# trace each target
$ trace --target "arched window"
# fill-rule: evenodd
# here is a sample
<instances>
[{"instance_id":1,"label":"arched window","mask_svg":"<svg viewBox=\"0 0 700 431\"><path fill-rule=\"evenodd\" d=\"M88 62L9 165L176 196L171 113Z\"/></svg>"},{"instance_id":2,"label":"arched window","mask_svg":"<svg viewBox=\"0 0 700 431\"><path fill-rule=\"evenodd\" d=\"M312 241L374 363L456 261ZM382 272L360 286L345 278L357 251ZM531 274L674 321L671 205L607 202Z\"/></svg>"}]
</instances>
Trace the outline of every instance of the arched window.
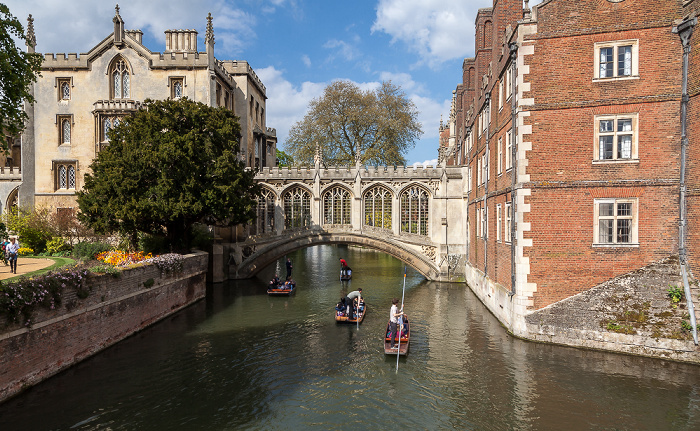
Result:
<instances>
[{"instance_id":1,"label":"arched window","mask_svg":"<svg viewBox=\"0 0 700 431\"><path fill-rule=\"evenodd\" d=\"M111 69L112 99L117 99L130 98L130 75L127 64L123 59L120 58L114 62Z\"/></svg>"},{"instance_id":2,"label":"arched window","mask_svg":"<svg viewBox=\"0 0 700 431\"><path fill-rule=\"evenodd\" d=\"M392 194L388 188L381 186L376 186L368 190L364 195L364 225L387 229L391 229L392 225Z\"/></svg>"},{"instance_id":3,"label":"arched window","mask_svg":"<svg viewBox=\"0 0 700 431\"><path fill-rule=\"evenodd\" d=\"M62 132L61 137L61 142L62 144L71 142L71 124L70 119L66 118L61 120L61 128Z\"/></svg>"},{"instance_id":4,"label":"arched window","mask_svg":"<svg viewBox=\"0 0 700 431\"><path fill-rule=\"evenodd\" d=\"M334 186L323 194L323 224L340 224L347 225L351 224L351 216L350 212L351 206L351 197L348 190L339 186Z\"/></svg>"},{"instance_id":5,"label":"arched window","mask_svg":"<svg viewBox=\"0 0 700 431\"><path fill-rule=\"evenodd\" d=\"M264 187L261 194L257 200L257 216L254 234L260 234L272 232L274 231L275 199L275 195L274 192Z\"/></svg>"},{"instance_id":6,"label":"arched window","mask_svg":"<svg viewBox=\"0 0 700 431\"><path fill-rule=\"evenodd\" d=\"M414 186L405 190L400 196L401 214L401 232L423 235L428 235L428 192L421 187Z\"/></svg>"},{"instance_id":7,"label":"arched window","mask_svg":"<svg viewBox=\"0 0 700 431\"><path fill-rule=\"evenodd\" d=\"M65 81L61 83L61 90L62 100L69 100L70 98L70 86L69 82Z\"/></svg>"},{"instance_id":8,"label":"arched window","mask_svg":"<svg viewBox=\"0 0 700 431\"><path fill-rule=\"evenodd\" d=\"M285 193L283 198L285 215L285 229L308 227L311 223L310 204L311 197L309 192L305 189L297 186L291 189Z\"/></svg>"},{"instance_id":9,"label":"arched window","mask_svg":"<svg viewBox=\"0 0 700 431\"><path fill-rule=\"evenodd\" d=\"M108 139L108 133L112 126L111 119L112 118L108 117L104 119L104 127L103 132L104 134L103 141L107 141Z\"/></svg>"},{"instance_id":10,"label":"arched window","mask_svg":"<svg viewBox=\"0 0 700 431\"><path fill-rule=\"evenodd\" d=\"M67 168L67 188L71 189L75 189L75 182L76 184L75 177L75 167L71 165L70 164Z\"/></svg>"},{"instance_id":11,"label":"arched window","mask_svg":"<svg viewBox=\"0 0 700 431\"><path fill-rule=\"evenodd\" d=\"M67 171L66 166L62 165L61 164L58 168L58 188L61 189L65 189L67 185Z\"/></svg>"}]
</instances>

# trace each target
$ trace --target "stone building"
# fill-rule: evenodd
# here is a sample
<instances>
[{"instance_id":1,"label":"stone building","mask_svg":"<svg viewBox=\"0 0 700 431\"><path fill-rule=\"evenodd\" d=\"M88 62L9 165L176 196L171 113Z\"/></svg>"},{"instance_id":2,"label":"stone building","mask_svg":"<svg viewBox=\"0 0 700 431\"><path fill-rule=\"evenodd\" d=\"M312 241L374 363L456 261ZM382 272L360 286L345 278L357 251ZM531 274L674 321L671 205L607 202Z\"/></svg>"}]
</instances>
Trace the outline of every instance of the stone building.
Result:
<instances>
[{"instance_id":1,"label":"stone building","mask_svg":"<svg viewBox=\"0 0 700 431\"><path fill-rule=\"evenodd\" d=\"M44 54L41 75L32 88L36 103L26 107L29 119L21 140L21 187L16 180L9 188L0 187L1 198L4 206L16 202L23 207L45 207L73 212L76 205L75 194L83 184L83 178L96 154L108 144L106 132L124 117L139 109L145 99L177 99L183 97L211 106L229 108L240 118L242 136L240 158L250 167L276 166L276 131L266 126L266 88L247 62L220 60L214 54L214 35L211 13L207 18L206 34L204 39L205 51L198 51L198 32L194 30L165 30L165 51L152 53L142 42L141 30L126 30L118 5L110 27L113 32L85 54ZM27 38L29 51L34 53L36 42L30 15Z\"/></svg>"},{"instance_id":2,"label":"stone building","mask_svg":"<svg viewBox=\"0 0 700 431\"><path fill-rule=\"evenodd\" d=\"M692 32L700 7L700 0L545 0L531 9L526 0L494 0L493 7L479 10L476 20L475 57L464 59L461 83L456 87L450 119L451 138L442 144L443 163L464 166L466 181L464 203L468 210L467 281L487 306L516 334L526 334L524 316L619 276L674 255L688 253L690 268L699 275L700 217L700 152L698 145L700 77L698 31ZM684 44L689 50L689 81L684 97ZM687 123L684 114L683 100L687 100Z\"/></svg>"}]
</instances>

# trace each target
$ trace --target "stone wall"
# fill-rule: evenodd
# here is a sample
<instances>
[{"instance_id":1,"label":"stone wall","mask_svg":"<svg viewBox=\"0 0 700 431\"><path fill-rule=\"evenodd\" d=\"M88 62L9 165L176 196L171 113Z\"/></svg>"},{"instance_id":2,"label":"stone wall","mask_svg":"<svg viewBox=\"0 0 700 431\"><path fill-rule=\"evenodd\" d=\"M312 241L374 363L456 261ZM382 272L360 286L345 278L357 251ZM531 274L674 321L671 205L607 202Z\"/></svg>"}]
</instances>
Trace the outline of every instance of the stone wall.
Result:
<instances>
[{"instance_id":1,"label":"stone wall","mask_svg":"<svg viewBox=\"0 0 700 431\"><path fill-rule=\"evenodd\" d=\"M118 278L107 275L96 276L92 282L93 289L85 300L77 298L74 291L64 295L61 306L55 310L36 309L31 327L26 328L19 325L9 326L0 329L0 401L9 398L29 386L36 384L195 302L205 297L208 254L199 252L185 257L182 271L175 274L162 276L158 268L153 265L124 270Z\"/></svg>"}]
</instances>

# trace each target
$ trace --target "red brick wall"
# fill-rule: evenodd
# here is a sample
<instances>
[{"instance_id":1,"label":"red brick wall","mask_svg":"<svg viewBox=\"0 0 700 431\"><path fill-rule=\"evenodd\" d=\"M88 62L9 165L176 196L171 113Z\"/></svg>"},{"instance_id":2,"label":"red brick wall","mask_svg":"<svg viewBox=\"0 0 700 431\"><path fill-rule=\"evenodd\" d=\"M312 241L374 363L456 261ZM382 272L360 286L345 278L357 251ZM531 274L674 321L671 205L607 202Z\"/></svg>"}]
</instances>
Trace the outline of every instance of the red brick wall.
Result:
<instances>
[{"instance_id":1,"label":"red brick wall","mask_svg":"<svg viewBox=\"0 0 700 431\"><path fill-rule=\"evenodd\" d=\"M700 22L695 27L692 39L689 66L689 77L688 90L690 97L688 112L687 136L689 141L686 177L688 193L687 195L688 237L687 247L690 267L694 276L700 279ZM700 16L700 1L696 0L687 5L686 15Z\"/></svg>"},{"instance_id":2,"label":"red brick wall","mask_svg":"<svg viewBox=\"0 0 700 431\"><path fill-rule=\"evenodd\" d=\"M9 328L0 335L0 401L15 394L23 388L37 383L69 367L194 302L205 297L205 274L208 256L204 253L188 256L185 262L183 271L177 275L161 277L160 272L155 266L146 266L124 271L119 279L106 275L95 279L96 285L86 300L77 299L74 294L64 296L62 306L55 311L38 310L35 315L33 327L28 330L19 327ZM156 282L149 290L143 283L151 278Z\"/></svg>"}]
</instances>

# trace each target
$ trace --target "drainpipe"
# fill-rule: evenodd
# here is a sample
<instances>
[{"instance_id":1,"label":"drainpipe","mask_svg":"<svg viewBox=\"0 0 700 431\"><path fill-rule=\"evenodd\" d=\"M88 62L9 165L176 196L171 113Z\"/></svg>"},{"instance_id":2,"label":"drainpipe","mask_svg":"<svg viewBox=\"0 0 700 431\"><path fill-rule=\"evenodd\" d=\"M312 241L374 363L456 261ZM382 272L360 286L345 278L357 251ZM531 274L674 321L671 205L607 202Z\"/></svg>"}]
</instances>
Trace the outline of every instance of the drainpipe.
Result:
<instances>
[{"instance_id":1,"label":"drainpipe","mask_svg":"<svg viewBox=\"0 0 700 431\"><path fill-rule=\"evenodd\" d=\"M673 28L672 32L678 34L682 42L683 50L682 83L681 114L681 151L679 215L679 257L684 288L693 334L694 343L698 346L698 339L694 306L688 281L687 268L687 250L686 246L687 224L686 216L687 212L686 189L686 166L688 139L686 132L687 126L687 106L689 101L688 86L689 55L691 50L690 39L692 35L694 28L697 23L697 18L685 20Z\"/></svg>"},{"instance_id":2,"label":"drainpipe","mask_svg":"<svg viewBox=\"0 0 700 431\"><path fill-rule=\"evenodd\" d=\"M516 293L516 249L517 241L516 204L517 168L517 103L516 99L517 71L517 57L518 45L516 41L509 44L511 64L511 156L512 166L511 175L512 179L511 194L511 290L510 294L512 298Z\"/></svg>"}]
</instances>

